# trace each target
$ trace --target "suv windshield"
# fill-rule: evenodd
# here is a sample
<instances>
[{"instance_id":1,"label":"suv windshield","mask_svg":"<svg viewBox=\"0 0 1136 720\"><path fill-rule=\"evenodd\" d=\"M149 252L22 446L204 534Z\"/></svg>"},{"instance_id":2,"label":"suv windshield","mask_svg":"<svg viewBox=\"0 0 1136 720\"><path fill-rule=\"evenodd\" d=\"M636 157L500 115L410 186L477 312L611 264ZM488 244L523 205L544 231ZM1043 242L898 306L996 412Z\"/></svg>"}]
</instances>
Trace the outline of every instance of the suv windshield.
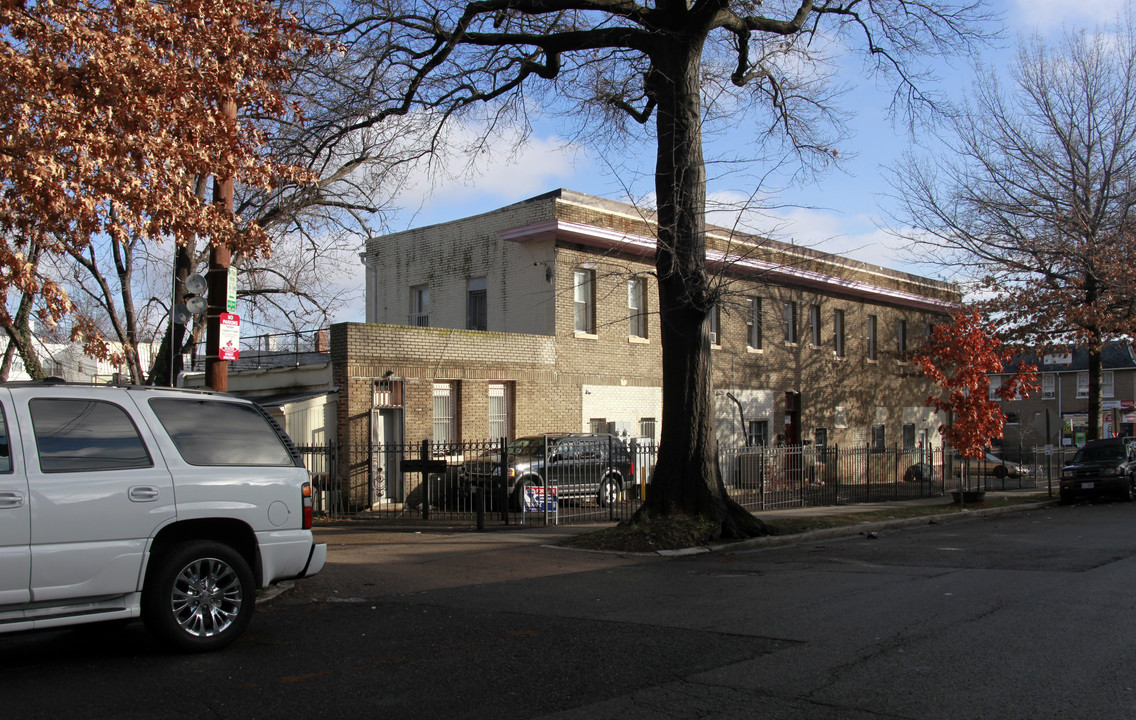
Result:
<instances>
[{"instance_id":1,"label":"suv windshield","mask_svg":"<svg viewBox=\"0 0 1136 720\"><path fill-rule=\"evenodd\" d=\"M1126 459L1125 451L1122 446L1114 445L1107 445L1109 446L1084 447L1079 450L1074 457L1073 463L1121 462Z\"/></svg>"},{"instance_id":2,"label":"suv windshield","mask_svg":"<svg viewBox=\"0 0 1136 720\"><path fill-rule=\"evenodd\" d=\"M508 454L518 456L539 456L543 455L546 440L542 437L535 438L520 438L511 443L508 448Z\"/></svg>"}]
</instances>

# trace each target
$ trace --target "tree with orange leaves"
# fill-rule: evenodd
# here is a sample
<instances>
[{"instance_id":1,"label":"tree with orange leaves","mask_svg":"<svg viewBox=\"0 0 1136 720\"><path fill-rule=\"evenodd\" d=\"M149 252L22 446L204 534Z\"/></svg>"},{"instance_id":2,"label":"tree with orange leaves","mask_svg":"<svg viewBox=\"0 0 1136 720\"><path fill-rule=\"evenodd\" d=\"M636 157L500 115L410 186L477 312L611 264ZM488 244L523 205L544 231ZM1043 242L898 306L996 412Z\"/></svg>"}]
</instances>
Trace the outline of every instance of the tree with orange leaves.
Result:
<instances>
[{"instance_id":1,"label":"tree with orange leaves","mask_svg":"<svg viewBox=\"0 0 1136 720\"><path fill-rule=\"evenodd\" d=\"M42 317L57 322L72 308L68 296L56 283L38 273L31 258L40 253L60 255L84 251L96 235L119 243L138 237L190 245L200 236L250 257L268 252L266 233L255 223L242 223L197 191L206 177L227 177L247 186L270 187L281 179L303 180L306 174L265 155L265 138L254 123L227 119L221 110L225 100L234 100L248 117L282 116L290 112L278 89L287 78L294 54L319 47L269 4L258 0L162 0L55 0L51 2L0 0L0 219L0 320L10 327L6 299L14 291L40 297Z\"/></svg>"},{"instance_id":2,"label":"tree with orange leaves","mask_svg":"<svg viewBox=\"0 0 1136 720\"><path fill-rule=\"evenodd\" d=\"M1005 417L996 399L1009 400L1021 396L1028 396L1038 388L1036 366L1019 362L1013 372L991 393L990 375L1003 373L1014 352L1003 345L992 323L984 320L978 310L954 312L950 323L934 326L929 342L915 358L923 373L944 391L944 395L928 397L926 404L940 412L947 412L950 420L939 429L945 440L966 459L980 459L992 439L1002 436Z\"/></svg>"}]
</instances>

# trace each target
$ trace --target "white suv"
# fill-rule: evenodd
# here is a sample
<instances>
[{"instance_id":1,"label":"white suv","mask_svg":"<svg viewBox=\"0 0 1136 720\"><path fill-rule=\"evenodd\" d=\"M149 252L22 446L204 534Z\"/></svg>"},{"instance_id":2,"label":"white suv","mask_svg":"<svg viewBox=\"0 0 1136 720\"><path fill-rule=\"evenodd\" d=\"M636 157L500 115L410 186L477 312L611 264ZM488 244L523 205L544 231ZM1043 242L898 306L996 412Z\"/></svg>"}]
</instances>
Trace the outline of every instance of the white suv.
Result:
<instances>
[{"instance_id":1,"label":"white suv","mask_svg":"<svg viewBox=\"0 0 1136 720\"><path fill-rule=\"evenodd\" d=\"M179 649L197 651L218 649L235 639L249 624L257 590L277 581L314 575L326 561L326 545L314 543L311 528L311 489L307 472L288 437L263 409L251 402L221 394L140 387L102 387L52 383L0 384L0 633L141 616L152 633Z\"/></svg>"}]
</instances>

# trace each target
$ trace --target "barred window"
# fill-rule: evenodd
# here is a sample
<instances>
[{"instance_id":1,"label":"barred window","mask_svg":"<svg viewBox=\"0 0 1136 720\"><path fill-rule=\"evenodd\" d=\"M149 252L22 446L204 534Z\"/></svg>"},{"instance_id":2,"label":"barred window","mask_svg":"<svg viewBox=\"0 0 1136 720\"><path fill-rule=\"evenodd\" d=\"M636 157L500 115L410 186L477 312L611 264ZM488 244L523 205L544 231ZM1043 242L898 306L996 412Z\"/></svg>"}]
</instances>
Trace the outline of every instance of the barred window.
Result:
<instances>
[{"instance_id":1,"label":"barred window","mask_svg":"<svg viewBox=\"0 0 1136 720\"><path fill-rule=\"evenodd\" d=\"M490 383L488 389L489 409L488 413L489 429L489 437L493 439L505 438L509 437L510 398L507 385L503 383Z\"/></svg>"},{"instance_id":2,"label":"barred window","mask_svg":"<svg viewBox=\"0 0 1136 720\"><path fill-rule=\"evenodd\" d=\"M451 383L434 383L433 390L433 441L439 444L452 443L457 440L455 402L455 386Z\"/></svg>"}]
</instances>

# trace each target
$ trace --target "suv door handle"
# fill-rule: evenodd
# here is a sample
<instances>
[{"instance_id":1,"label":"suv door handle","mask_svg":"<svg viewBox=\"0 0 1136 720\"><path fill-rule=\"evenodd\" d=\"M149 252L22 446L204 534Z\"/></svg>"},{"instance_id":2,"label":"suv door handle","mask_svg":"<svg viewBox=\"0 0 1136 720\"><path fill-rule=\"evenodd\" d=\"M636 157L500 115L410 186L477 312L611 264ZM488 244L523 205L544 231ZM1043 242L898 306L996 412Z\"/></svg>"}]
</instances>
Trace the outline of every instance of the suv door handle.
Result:
<instances>
[{"instance_id":1,"label":"suv door handle","mask_svg":"<svg viewBox=\"0 0 1136 720\"><path fill-rule=\"evenodd\" d=\"M130 500L134 502L151 502L157 500L160 494L159 488L151 486L136 486L130 488L128 492Z\"/></svg>"},{"instance_id":2,"label":"suv door handle","mask_svg":"<svg viewBox=\"0 0 1136 720\"><path fill-rule=\"evenodd\" d=\"M24 503L24 497L21 493L15 492L5 492L0 494L0 509L10 509L22 507Z\"/></svg>"}]
</instances>

